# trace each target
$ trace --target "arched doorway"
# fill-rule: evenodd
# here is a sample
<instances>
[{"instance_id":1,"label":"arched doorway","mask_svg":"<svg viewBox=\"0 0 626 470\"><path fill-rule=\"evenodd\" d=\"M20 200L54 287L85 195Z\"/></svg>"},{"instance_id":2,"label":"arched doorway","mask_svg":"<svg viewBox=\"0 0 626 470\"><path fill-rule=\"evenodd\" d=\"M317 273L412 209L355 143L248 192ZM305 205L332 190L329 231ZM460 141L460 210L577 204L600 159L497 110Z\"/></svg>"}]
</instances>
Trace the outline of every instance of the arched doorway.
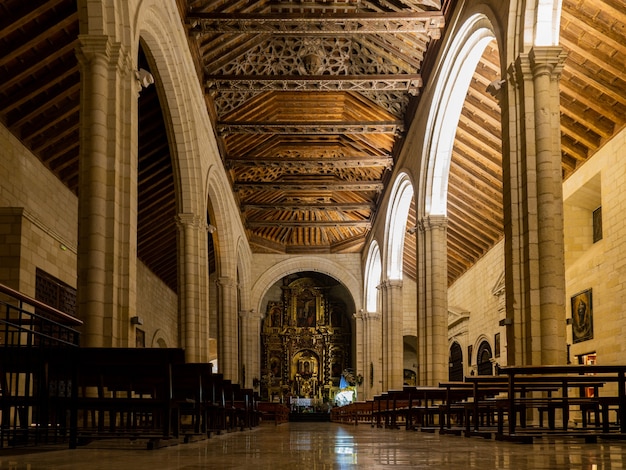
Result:
<instances>
[{"instance_id":1,"label":"arched doorway","mask_svg":"<svg viewBox=\"0 0 626 470\"><path fill-rule=\"evenodd\" d=\"M350 313L355 306L348 290L334 278L318 272L302 272L286 276L268 291L266 296L265 311L261 335L261 396L264 400L303 404L314 407L333 401L342 388L356 387L356 383L346 383L356 380L352 363L352 322Z\"/></svg>"},{"instance_id":2,"label":"arched doorway","mask_svg":"<svg viewBox=\"0 0 626 470\"><path fill-rule=\"evenodd\" d=\"M491 361L492 355L492 351L491 347L487 341L483 341L480 345L478 349L477 356L477 369L478 375L493 375L493 365Z\"/></svg>"},{"instance_id":3,"label":"arched doorway","mask_svg":"<svg viewBox=\"0 0 626 470\"><path fill-rule=\"evenodd\" d=\"M454 342L450 347L449 360L449 381L463 381L463 356L462 349L458 342Z\"/></svg>"}]
</instances>

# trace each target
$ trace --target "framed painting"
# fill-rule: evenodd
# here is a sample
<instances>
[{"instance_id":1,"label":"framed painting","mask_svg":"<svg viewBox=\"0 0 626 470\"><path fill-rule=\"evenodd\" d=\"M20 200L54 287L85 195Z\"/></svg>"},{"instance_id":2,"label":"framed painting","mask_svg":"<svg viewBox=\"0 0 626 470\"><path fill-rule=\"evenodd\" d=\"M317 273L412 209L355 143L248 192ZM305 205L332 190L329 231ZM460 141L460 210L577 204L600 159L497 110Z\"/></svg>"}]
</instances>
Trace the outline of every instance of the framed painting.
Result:
<instances>
[{"instance_id":1,"label":"framed painting","mask_svg":"<svg viewBox=\"0 0 626 470\"><path fill-rule=\"evenodd\" d=\"M593 339L593 319L592 296L592 289L588 289L571 296L572 328L572 339L573 343L577 343L588 340Z\"/></svg>"},{"instance_id":2,"label":"framed painting","mask_svg":"<svg viewBox=\"0 0 626 470\"><path fill-rule=\"evenodd\" d=\"M500 333L496 333L494 337L494 355L496 358L501 356L500 355L501 346L500 341Z\"/></svg>"}]
</instances>

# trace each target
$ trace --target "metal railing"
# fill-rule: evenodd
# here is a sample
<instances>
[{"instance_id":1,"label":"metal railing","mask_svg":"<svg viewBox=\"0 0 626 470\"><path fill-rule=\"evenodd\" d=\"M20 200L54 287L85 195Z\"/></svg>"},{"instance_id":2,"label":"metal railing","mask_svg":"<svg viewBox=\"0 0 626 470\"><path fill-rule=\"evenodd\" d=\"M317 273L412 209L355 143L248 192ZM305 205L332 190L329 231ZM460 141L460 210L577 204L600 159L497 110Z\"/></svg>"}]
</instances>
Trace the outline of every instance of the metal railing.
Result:
<instances>
[{"instance_id":1,"label":"metal railing","mask_svg":"<svg viewBox=\"0 0 626 470\"><path fill-rule=\"evenodd\" d=\"M77 328L82 325L82 321L4 285L0 284L0 448L63 442L67 440L71 399L75 394L75 352L79 346L80 333Z\"/></svg>"}]
</instances>

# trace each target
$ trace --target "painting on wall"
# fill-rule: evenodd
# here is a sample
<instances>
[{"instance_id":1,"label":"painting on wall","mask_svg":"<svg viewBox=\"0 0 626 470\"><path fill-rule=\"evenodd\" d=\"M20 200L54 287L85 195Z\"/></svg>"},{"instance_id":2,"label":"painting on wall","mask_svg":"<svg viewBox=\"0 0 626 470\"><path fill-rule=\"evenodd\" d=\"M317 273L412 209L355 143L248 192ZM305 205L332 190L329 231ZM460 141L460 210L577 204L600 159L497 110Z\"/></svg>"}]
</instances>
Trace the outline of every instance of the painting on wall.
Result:
<instances>
[{"instance_id":1,"label":"painting on wall","mask_svg":"<svg viewBox=\"0 0 626 470\"><path fill-rule=\"evenodd\" d=\"M592 289L587 289L572 296L571 301L572 323L572 329L573 343L577 343L588 340L593 339L593 321L592 298Z\"/></svg>"},{"instance_id":2,"label":"painting on wall","mask_svg":"<svg viewBox=\"0 0 626 470\"><path fill-rule=\"evenodd\" d=\"M500 357L501 350L500 333L496 333L494 339L494 355L496 358Z\"/></svg>"}]
</instances>

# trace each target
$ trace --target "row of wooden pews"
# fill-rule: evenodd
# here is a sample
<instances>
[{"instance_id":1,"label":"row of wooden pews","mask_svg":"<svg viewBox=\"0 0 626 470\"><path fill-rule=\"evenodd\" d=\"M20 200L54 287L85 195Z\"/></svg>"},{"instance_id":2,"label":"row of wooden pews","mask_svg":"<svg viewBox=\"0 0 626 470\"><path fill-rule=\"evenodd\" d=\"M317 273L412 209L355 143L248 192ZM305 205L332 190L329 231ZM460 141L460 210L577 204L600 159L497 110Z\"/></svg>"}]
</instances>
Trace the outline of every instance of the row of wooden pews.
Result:
<instances>
[{"instance_id":1,"label":"row of wooden pews","mask_svg":"<svg viewBox=\"0 0 626 470\"><path fill-rule=\"evenodd\" d=\"M258 402L258 409L260 420L274 423L274 425L278 425L289 421L289 415L290 411L288 406L284 404L280 403L272 402Z\"/></svg>"},{"instance_id":2,"label":"row of wooden pews","mask_svg":"<svg viewBox=\"0 0 626 470\"><path fill-rule=\"evenodd\" d=\"M32 446L68 442L72 448L98 439L146 439L149 447L204 438L216 433L251 428L259 424L258 397L252 390L243 388L213 371L210 363L186 363L182 348L81 348L79 328L82 321L0 283L0 447Z\"/></svg>"},{"instance_id":3,"label":"row of wooden pews","mask_svg":"<svg viewBox=\"0 0 626 470\"><path fill-rule=\"evenodd\" d=\"M369 423L372 427L426 431L505 440L532 442L535 438L549 436L567 436L584 438L586 442L594 442L599 438L626 439L626 366L546 366L502 367L498 376L467 376L463 382L444 382L435 387L405 387L401 390L391 390L364 402L358 402L332 409L331 420L339 423L354 424Z\"/></svg>"},{"instance_id":4,"label":"row of wooden pews","mask_svg":"<svg viewBox=\"0 0 626 470\"><path fill-rule=\"evenodd\" d=\"M68 442L71 449L99 439L145 439L149 448L206 438L212 434L253 428L259 424L258 397L252 390L243 388L213 371L210 363L185 363L184 350L176 348L46 348L4 347L0 359L0 443L7 446L26 445L55 442Z\"/></svg>"},{"instance_id":5,"label":"row of wooden pews","mask_svg":"<svg viewBox=\"0 0 626 470\"><path fill-rule=\"evenodd\" d=\"M70 447L96 439L117 438L146 439L149 448L181 442L186 442L210 437L212 433L249 429L258 425L258 396L250 389L245 389L212 371L211 363L185 363L183 350L175 348L80 348L78 352L76 379L76 398L71 402L72 420L70 427Z\"/></svg>"}]
</instances>

